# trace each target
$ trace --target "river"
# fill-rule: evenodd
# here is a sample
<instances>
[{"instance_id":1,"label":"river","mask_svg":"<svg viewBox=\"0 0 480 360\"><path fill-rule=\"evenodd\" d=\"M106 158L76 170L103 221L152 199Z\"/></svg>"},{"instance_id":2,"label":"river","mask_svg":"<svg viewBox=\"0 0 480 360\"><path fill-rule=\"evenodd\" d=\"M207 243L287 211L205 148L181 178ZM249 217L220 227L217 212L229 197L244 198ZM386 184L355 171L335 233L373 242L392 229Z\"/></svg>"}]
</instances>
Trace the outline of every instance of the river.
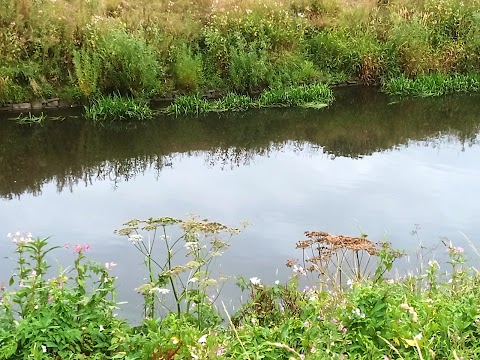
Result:
<instances>
[{"instance_id":1,"label":"river","mask_svg":"<svg viewBox=\"0 0 480 360\"><path fill-rule=\"evenodd\" d=\"M220 262L224 273L258 277L267 283L286 276L285 260L302 255L295 248L295 242L302 239L305 230L322 230L337 234L356 236L366 232L372 241L387 240L396 248L414 251L420 245L430 248L446 238L458 246L463 246L472 257L477 256L468 249L471 244L480 247L480 95L459 95L428 99L393 99L372 89L353 87L335 90L336 102L327 109L273 109L185 118L158 118L150 124L133 128L99 128L85 122L77 110L49 114L66 118L62 121L47 121L44 126L19 125L7 118L17 116L10 113L0 114L0 237L5 238L0 243L0 282L7 282L14 263L2 256L10 256L13 248L6 237L8 231L28 231L37 236L51 236L51 244L88 243L93 247L89 255L102 262L116 261L115 275L119 277L119 300L128 300L127 313L139 309L133 289L141 283L145 274L141 258L134 255L132 245L112 232L129 219L162 216L184 217L191 213L234 226L245 220L251 223L233 243ZM67 257L64 248L52 256L61 264ZM445 248L437 248L438 257L445 252Z\"/></svg>"}]
</instances>

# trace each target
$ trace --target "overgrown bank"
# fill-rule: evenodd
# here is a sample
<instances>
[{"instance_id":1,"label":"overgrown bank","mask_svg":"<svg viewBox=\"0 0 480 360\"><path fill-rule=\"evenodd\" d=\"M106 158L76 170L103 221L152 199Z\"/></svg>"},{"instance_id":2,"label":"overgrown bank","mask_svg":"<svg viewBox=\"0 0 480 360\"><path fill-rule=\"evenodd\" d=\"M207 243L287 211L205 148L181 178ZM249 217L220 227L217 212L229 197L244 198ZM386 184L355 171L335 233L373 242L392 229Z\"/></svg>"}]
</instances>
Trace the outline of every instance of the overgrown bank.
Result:
<instances>
[{"instance_id":1,"label":"overgrown bank","mask_svg":"<svg viewBox=\"0 0 480 360\"><path fill-rule=\"evenodd\" d=\"M435 0L345 1L341 0L245 1L154 1L150 0L64 1L5 0L0 3L0 103L56 97L78 101L86 101L113 94L143 98L159 97L172 93L189 95L202 94L208 91L233 92L239 95L250 95L266 89L275 89L352 79L358 79L366 84L387 83L400 76L410 79L427 75L476 77L480 67L480 0ZM475 91L478 87L457 87L454 91ZM408 86L403 86L403 92L412 92ZM391 92L392 86L386 85L385 89Z\"/></svg>"},{"instance_id":2,"label":"overgrown bank","mask_svg":"<svg viewBox=\"0 0 480 360\"><path fill-rule=\"evenodd\" d=\"M66 244L62 250L50 246L47 239L33 238L31 234L14 233L8 235L14 243L17 266L8 286L2 286L0 293L0 359L262 359L325 360L330 359L476 359L480 354L480 311L479 274L475 268L467 266L463 249L445 243L448 262L440 264L434 259L418 264L415 272L393 274L395 260L403 255L385 243L374 243L363 237L338 236L322 232L307 232L304 240L297 242L296 247L303 252L303 261L288 260L287 265L293 270L290 279L269 284L254 276L249 279L237 278L238 286L249 295L236 312L217 297L226 277L216 276L213 265L227 248L230 237L238 234L240 230L218 223L194 218L182 219L164 217L130 221L116 233L125 237L144 259L145 282L135 289L143 299L144 319L140 325L133 327L115 315L117 308L115 267L131 267L133 264L117 264L110 258L103 264L88 260L87 254L94 249L88 244ZM52 273L48 259L53 252L68 251L74 253L72 266ZM308 286L299 285L309 280Z\"/></svg>"}]
</instances>

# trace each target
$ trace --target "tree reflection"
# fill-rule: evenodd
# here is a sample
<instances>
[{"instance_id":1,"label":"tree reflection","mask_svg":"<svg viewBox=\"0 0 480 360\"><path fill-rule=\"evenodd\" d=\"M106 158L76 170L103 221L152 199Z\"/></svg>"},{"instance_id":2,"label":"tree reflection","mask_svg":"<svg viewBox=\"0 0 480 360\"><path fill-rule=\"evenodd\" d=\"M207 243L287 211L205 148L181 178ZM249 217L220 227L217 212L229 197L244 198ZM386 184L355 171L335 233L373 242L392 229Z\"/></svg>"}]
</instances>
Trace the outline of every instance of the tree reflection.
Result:
<instances>
[{"instance_id":1,"label":"tree reflection","mask_svg":"<svg viewBox=\"0 0 480 360\"><path fill-rule=\"evenodd\" d=\"M478 96L455 96L438 99L412 99L391 103L391 99L377 92L360 88L337 90L337 100L331 108L319 111L304 109L273 109L195 118L160 118L148 125L135 128L95 128L82 119L68 118L62 122L47 122L44 127L21 126L4 119L0 122L0 198L11 199L26 194L40 195L45 184L54 183L58 191L71 191L80 184L87 186L97 181L109 181L115 186L124 181L129 181L142 174L153 171L159 177L165 166L170 166L183 156L202 156L208 166L219 166L225 170L248 165L257 157L267 157L281 151L293 151L310 156L322 152L333 158L341 156L359 158L378 152L389 151L420 143L430 147L440 147L455 143L461 149L478 144L480 127L480 104Z\"/></svg>"}]
</instances>

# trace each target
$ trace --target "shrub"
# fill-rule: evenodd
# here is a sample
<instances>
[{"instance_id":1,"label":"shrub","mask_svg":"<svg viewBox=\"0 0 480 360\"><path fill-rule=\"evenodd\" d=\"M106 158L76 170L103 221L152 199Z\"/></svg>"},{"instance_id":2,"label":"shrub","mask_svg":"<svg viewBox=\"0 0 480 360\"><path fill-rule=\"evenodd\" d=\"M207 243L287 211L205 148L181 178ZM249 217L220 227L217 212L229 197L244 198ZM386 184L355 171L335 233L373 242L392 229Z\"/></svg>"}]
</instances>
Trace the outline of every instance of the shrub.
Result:
<instances>
[{"instance_id":1,"label":"shrub","mask_svg":"<svg viewBox=\"0 0 480 360\"><path fill-rule=\"evenodd\" d=\"M85 97L90 98L97 96L101 94L100 82L101 72L102 72L100 55L96 52L85 49L81 49L73 52L73 61L79 89Z\"/></svg>"},{"instance_id":2,"label":"shrub","mask_svg":"<svg viewBox=\"0 0 480 360\"><path fill-rule=\"evenodd\" d=\"M95 91L97 79L99 74L99 86L102 93L107 94L117 93L128 96L139 96L143 95L150 96L158 93L161 84L160 79L162 70L152 48L147 44L141 33L129 33L121 27L108 29L94 34L92 40L94 47L77 52L75 62L77 77L81 88L85 89L84 93L91 93Z\"/></svg>"},{"instance_id":3,"label":"shrub","mask_svg":"<svg viewBox=\"0 0 480 360\"><path fill-rule=\"evenodd\" d=\"M190 92L198 90L203 82L203 65L201 56L197 54L194 54L191 48L184 43L176 52L176 53L173 65L173 71L176 85L178 89Z\"/></svg>"}]
</instances>

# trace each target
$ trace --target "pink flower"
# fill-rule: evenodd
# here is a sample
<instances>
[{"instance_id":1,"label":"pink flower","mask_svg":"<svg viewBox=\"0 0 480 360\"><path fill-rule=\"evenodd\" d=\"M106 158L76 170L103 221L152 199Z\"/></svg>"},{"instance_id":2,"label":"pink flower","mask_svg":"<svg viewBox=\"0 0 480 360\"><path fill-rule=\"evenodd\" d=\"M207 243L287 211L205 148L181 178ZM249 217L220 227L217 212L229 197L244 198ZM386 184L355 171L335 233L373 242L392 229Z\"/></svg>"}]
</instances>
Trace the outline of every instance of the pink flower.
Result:
<instances>
[{"instance_id":1,"label":"pink flower","mask_svg":"<svg viewBox=\"0 0 480 360\"><path fill-rule=\"evenodd\" d=\"M448 250L451 254L464 253L464 248L460 247L454 247L450 246L448 249Z\"/></svg>"},{"instance_id":2,"label":"pink flower","mask_svg":"<svg viewBox=\"0 0 480 360\"><path fill-rule=\"evenodd\" d=\"M216 352L217 356L221 356L225 354L226 352L226 351L222 346L218 345Z\"/></svg>"},{"instance_id":3,"label":"pink flower","mask_svg":"<svg viewBox=\"0 0 480 360\"><path fill-rule=\"evenodd\" d=\"M90 250L91 248L90 244L83 244L85 245L76 244L74 248L74 251L77 253L84 252L82 251Z\"/></svg>"}]
</instances>

